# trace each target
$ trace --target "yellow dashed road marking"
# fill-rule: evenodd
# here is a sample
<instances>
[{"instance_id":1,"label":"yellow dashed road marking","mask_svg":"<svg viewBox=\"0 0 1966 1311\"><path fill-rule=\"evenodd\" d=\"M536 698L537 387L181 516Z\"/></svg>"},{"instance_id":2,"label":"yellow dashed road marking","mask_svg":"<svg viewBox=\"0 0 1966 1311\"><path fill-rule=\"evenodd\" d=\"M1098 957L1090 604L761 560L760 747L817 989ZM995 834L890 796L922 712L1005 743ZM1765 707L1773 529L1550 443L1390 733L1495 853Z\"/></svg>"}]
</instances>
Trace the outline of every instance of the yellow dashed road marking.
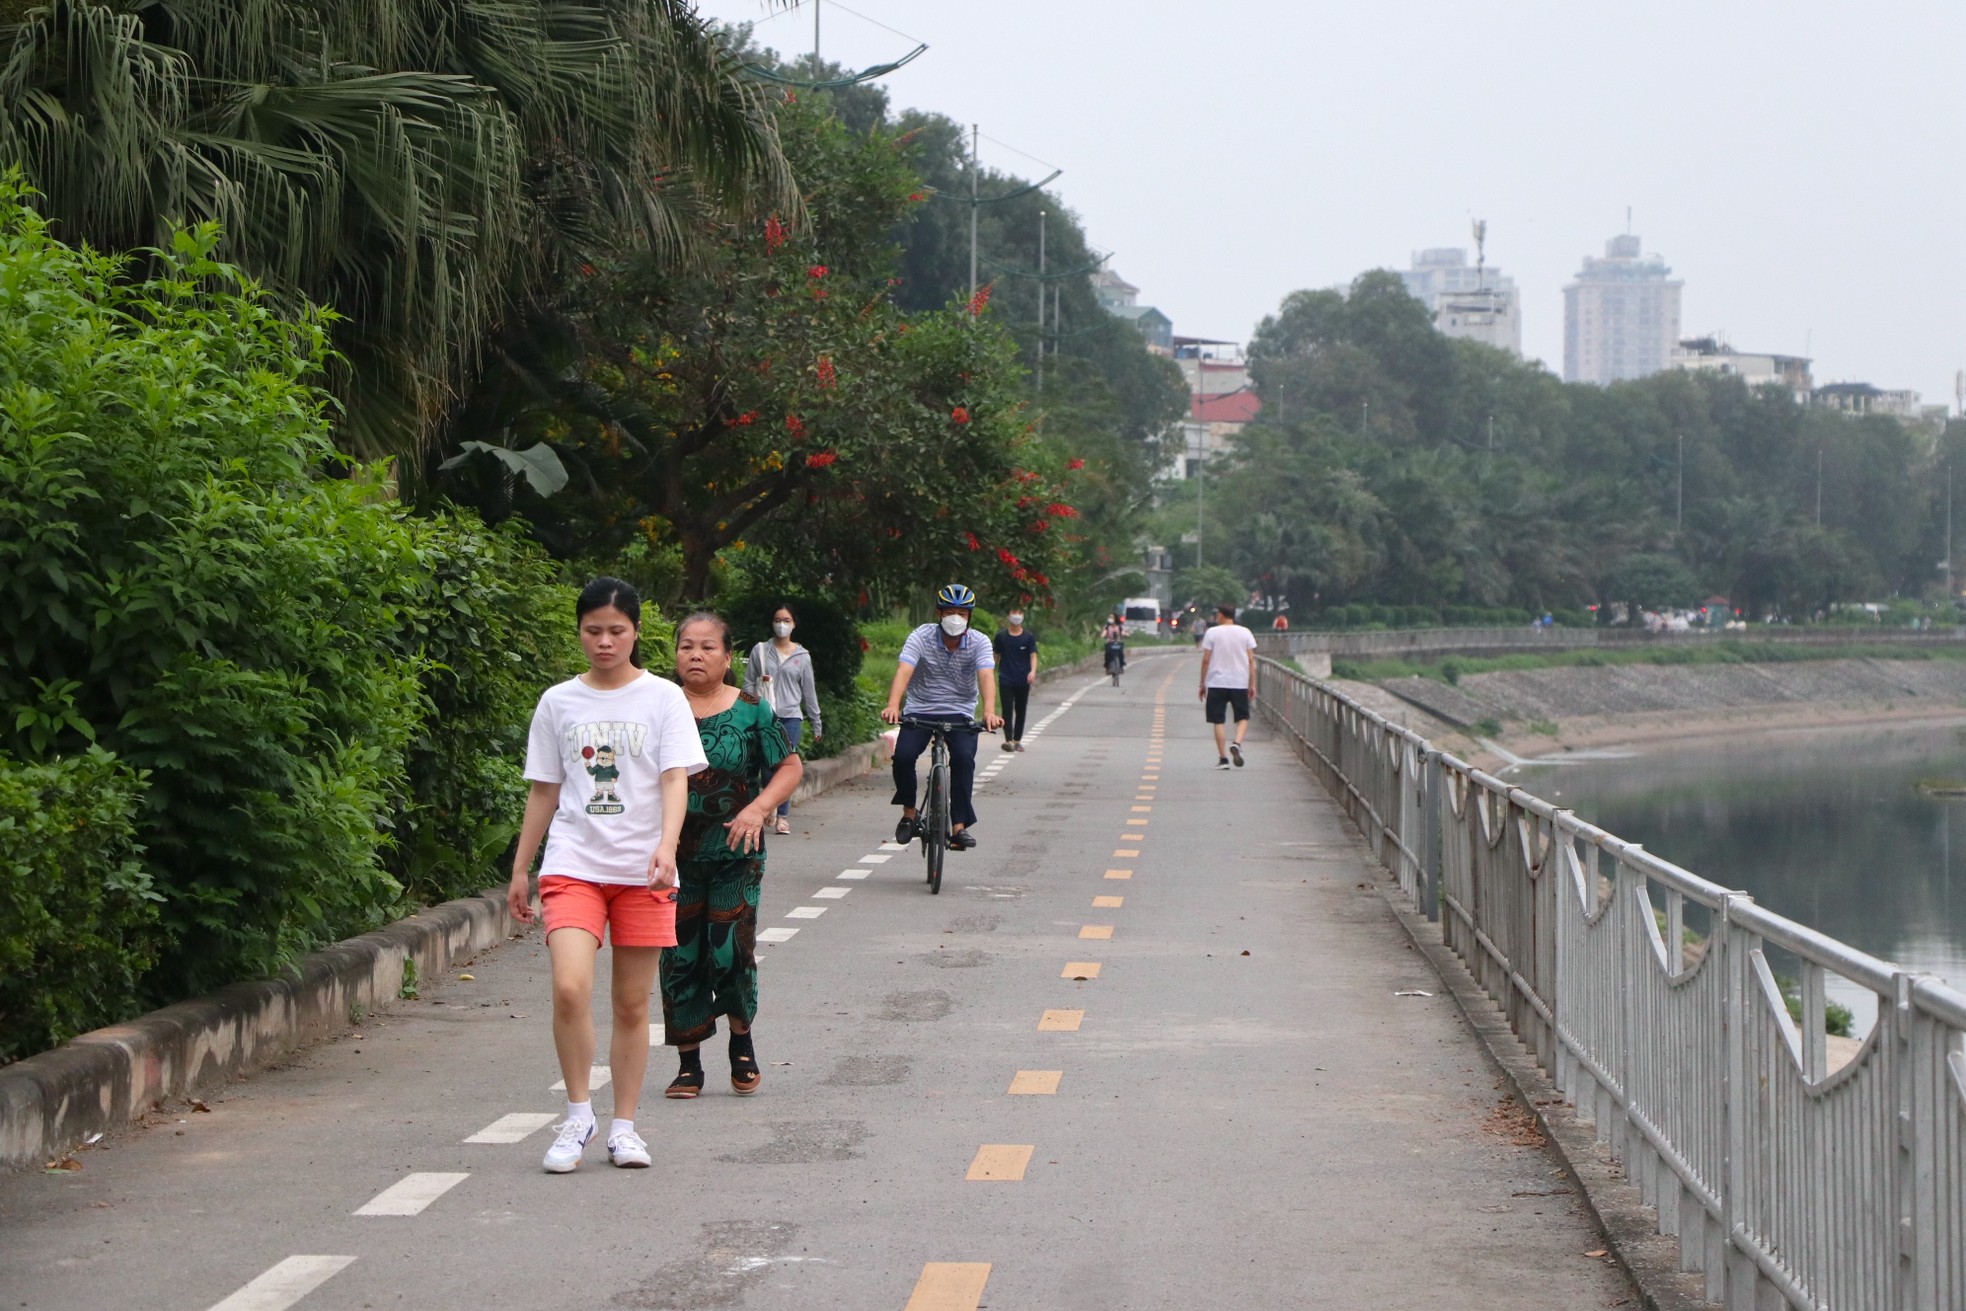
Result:
<instances>
[{"instance_id":1,"label":"yellow dashed road marking","mask_svg":"<svg viewBox=\"0 0 1966 1311\"><path fill-rule=\"evenodd\" d=\"M1133 849L1128 848L1114 850L1112 854L1113 858L1135 858L1139 857L1141 853L1139 849Z\"/></svg>"},{"instance_id":2,"label":"yellow dashed road marking","mask_svg":"<svg viewBox=\"0 0 1966 1311\"><path fill-rule=\"evenodd\" d=\"M967 1181L1022 1181L1034 1150L1034 1145L1017 1145L985 1144L980 1147L965 1176Z\"/></svg>"},{"instance_id":3,"label":"yellow dashed road marking","mask_svg":"<svg viewBox=\"0 0 1966 1311\"><path fill-rule=\"evenodd\" d=\"M1008 1090L1009 1095L1056 1095L1063 1071L1019 1070L1014 1076Z\"/></svg>"},{"instance_id":4,"label":"yellow dashed road marking","mask_svg":"<svg viewBox=\"0 0 1966 1311\"><path fill-rule=\"evenodd\" d=\"M1061 974L1061 978L1074 979L1093 979L1099 977L1101 968L1100 962L1067 962Z\"/></svg>"},{"instance_id":5,"label":"yellow dashed road marking","mask_svg":"<svg viewBox=\"0 0 1966 1311\"><path fill-rule=\"evenodd\" d=\"M1120 896L1095 896L1092 902L1093 908L1120 908L1123 904L1124 898Z\"/></svg>"},{"instance_id":6,"label":"yellow dashed road marking","mask_svg":"<svg viewBox=\"0 0 1966 1311\"><path fill-rule=\"evenodd\" d=\"M1114 929L1113 925L1098 925L1088 924L1082 926L1077 937L1081 939L1089 939L1106 940L1112 937Z\"/></svg>"},{"instance_id":7,"label":"yellow dashed road marking","mask_svg":"<svg viewBox=\"0 0 1966 1311\"><path fill-rule=\"evenodd\" d=\"M1108 879L1131 879L1133 871L1129 869L1108 869L1105 873L1104 877Z\"/></svg>"},{"instance_id":8,"label":"yellow dashed road marking","mask_svg":"<svg viewBox=\"0 0 1966 1311\"><path fill-rule=\"evenodd\" d=\"M926 1263L904 1311L977 1311L991 1268L989 1263L932 1263Z\"/></svg>"},{"instance_id":9,"label":"yellow dashed road marking","mask_svg":"<svg viewBox=\"0 0 1966 1311\"><path fill-rule=\"evenodd\" d=\"M1038 1027L1038 1031L1076 1031L1080 1028L1085 1012L1081 1010L1057 1009L1048 1009L1043 1012Z\"/></svg>"},{"instance_id":10,"label":"yellow dashed road marking","mask_svg":"<svg viewBox=\"0 0 1966 1311\"><path fill-rule=\"evenodd\" d=\"M1130 808L1132 813L1151 812L1153 808L1151 805L1135 805ZM1146 821L1136 821L1144 823Z\"/></svg>"}]
</instances>

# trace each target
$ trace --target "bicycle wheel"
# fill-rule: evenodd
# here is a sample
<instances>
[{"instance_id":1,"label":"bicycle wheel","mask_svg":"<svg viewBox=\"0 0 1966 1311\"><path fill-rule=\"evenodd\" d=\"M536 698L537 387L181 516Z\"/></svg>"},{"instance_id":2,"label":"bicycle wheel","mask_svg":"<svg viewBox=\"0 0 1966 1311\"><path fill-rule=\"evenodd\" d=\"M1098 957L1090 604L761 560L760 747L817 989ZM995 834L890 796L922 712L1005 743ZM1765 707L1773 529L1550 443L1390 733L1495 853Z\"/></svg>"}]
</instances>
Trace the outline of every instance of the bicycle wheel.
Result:
<instances>
[{"instance_id":1,"label":"bicycle wheel","mask_svg":"<svg viewBox=\"0 0 1966 1311\"><path fill-rule=\"evenodd\" d=\"M942 881L944 859L948 848L950 797L949 765L945 761L940 761L931 768L929 822L924 835L928 883L931 894L939 895Z\"/></svg>"}]
</instances>

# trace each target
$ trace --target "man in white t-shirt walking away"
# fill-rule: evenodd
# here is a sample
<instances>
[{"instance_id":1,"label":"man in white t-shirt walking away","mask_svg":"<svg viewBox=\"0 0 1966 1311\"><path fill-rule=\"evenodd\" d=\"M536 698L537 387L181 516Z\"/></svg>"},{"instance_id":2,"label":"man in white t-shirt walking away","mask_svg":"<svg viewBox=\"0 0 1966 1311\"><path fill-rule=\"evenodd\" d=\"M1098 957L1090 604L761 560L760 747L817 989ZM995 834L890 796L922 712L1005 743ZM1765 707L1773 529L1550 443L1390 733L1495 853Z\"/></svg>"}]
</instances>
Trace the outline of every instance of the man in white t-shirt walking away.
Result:
<instances>
[{"instance_id":1,"label":"man in white t-shirt walking away","mask_svg":"<svg viewBox=\"0 0 1966 1311\"><path fill-rule=\"evenodd\" d=\"M1255 686L1255 638L1251 631L1235 621L1235 607L1225 604L1217 606L1217 620L1202 636L1200 643L1202 659L1199 699L1204 701L1206 721L1213 726L1219 769L1225 770L1246 764L1241 747L1246 733ZM1235 722L1234 740L1226 743L1226 719L1232 710Z\"/></svg>"}]
</instances>

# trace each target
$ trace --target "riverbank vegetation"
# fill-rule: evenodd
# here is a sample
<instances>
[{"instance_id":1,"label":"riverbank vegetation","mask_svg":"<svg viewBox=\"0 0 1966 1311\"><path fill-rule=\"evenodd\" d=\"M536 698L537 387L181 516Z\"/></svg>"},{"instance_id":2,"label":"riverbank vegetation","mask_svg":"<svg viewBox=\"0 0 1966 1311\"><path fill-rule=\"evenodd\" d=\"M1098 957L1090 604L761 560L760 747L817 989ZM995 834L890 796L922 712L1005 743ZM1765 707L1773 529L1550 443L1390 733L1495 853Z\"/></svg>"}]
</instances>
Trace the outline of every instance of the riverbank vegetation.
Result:
<instances>
[{"instance_id":1,"label":"riverbank vegetation","mask_svg":"<svg viewBox=\"0 0 1966 1311\"><path fill-rule=\"evenodd\" d=\"M1295 291L1258 328L1249 348L1251 376L1263 408L1223 463L1207 472L1204 558L1230 567L1251 590L1288 599L1295 627L1344 625L1338 614L1360 607L1501 607L1607 618L1611 607L1698 608L1717 595L1751 619L1776 611L1800 622L1831 614L1836 603L1928 598L1950 604L1944 595L1948 470L1966 471L1966 424L1849 416L1726 376L1672 372L1607 387L1565 384L1538 365L1434 330L1428 311L1391 272L1365 273L1345 291ZM1163 508L1159 540L1173 542L1195 527L1194 484L1183 484Z\"/></svg>"}]
</instances>

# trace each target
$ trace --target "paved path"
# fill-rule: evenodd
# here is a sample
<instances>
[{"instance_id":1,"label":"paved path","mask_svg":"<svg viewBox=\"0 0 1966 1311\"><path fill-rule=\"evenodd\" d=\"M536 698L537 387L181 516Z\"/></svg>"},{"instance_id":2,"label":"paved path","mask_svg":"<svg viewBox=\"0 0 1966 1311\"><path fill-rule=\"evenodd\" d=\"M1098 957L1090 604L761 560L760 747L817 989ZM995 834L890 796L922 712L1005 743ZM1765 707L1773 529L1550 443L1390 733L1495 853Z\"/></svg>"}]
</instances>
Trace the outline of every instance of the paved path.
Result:
<instances>
[{"instance_id":1,"label":"paved path","mask_svg":"<svg viewBox=\"0 0 1966 1311\"><path fill-rule=\"evenodd\" d=\"M1028 753L1006 757L985 742L979 851L953 856L942 896L927 895L917 854L883 848L894 814L871 779L810 804L773 848L765 898L764 1005L757 1032L766 1085L750 1100L724 1095L722 1043L705 1048L712 1091L694 1103L646 1102L640 1118L658 1167L614 1172L597 1144L575 1176L547 1176L538 1167L557 1108L543 949L534 931L362 1029L212 1098L210 1112L173 1114L82 1154L83 1170L0 1178L0 1308L156 1308L165 1311L391 1308L955 1309L1605 1307L1629 1296L1548 1155L1514 1141L1495 1081L1446 999L1395 995L1441 989L1390 915L1337 813L1294 760L1256 734L1248 769L1217 773L1193 691L1196 663L1187 653L1138 659L1122 689L1088 679L1043 689ZM671 1058L658 1051L650 1084L667 1082Z\"/></svg>"}]
</instances>

